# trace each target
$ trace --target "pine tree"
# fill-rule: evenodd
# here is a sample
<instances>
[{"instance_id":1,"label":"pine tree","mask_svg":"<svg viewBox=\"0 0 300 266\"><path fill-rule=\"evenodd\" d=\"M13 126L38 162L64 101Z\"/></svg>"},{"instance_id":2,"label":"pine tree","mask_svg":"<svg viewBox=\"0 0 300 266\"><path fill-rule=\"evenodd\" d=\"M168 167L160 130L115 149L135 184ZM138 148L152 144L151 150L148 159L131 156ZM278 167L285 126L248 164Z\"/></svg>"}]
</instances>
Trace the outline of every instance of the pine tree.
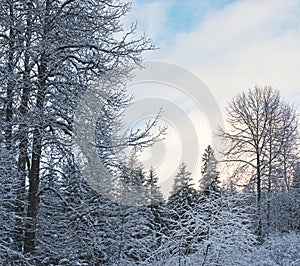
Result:
<instances>
[{"instance_id":1,"label":"pine tree","mask_svg":"<svg viewBox=\"0 0 300 266\"><path fill-rule=\"evenodd\" d=\"M173 185L171 193L172 196L171 197L176 195L176 197L181 196L182 196L191 188L193 184L190 182L192 181L190 172L186 170L187 167L185 163L181 163L179 167L179 170L176 176L175 176Z\"/></svg>"},{"instance_id":2,"label":"pine tree","mask_svg":"<svg viewBox=\"0 0 300 266\"><path fill-rule=\"evenodd\" d=\"M153 174L151 179L145 175L142 164L139 162L135 152L132 152L129 157L127 162L124 166L122 175L121 175L119 195L120 204L119 209L119 225L117 229L118 232L116 241L118 248L114 255L115 261L118 265L132 265L141 263L150 258L153 252L154 247L157 242L157 225L154 211L157 203L153 200L160 195L155 193L159 191ZM153 201L153 205L147 206Z\"/></svg>"},{"instance_id":3,"label":"pine tree","mask_svg":"<svg viewBox=\"0 0 300 266\"><path fill-rule=\"evenodd\" d=\"M202 177L199 182L200 184L200 190L204 192L205 194L218 193L220 192L220 179L219 172L217 169L217 165L218 163L215 157L214 151L210 145L205 149L202 160L203 164L201 171L202 175Z\"/></svg>"},{"instance_id":4,"label":"pine tree","mask_svg":"<svg viewBox=\"0 0 300 266\"><path fill-rule=\"evenodd\" d=\"M148 177L147 178L147 185L149 192L149 202L148 211L149 209L151 215L149 216L150 220L149 219L149 224L154 236L151 248L153 257L148 261L150 262L154 260L156 252L160 247L161 246L163 226L162 223L163 223L164 203L164 199L159 187L158 184L159 179L153 167L151 166Z\"/></svg>"},{"instance_id":5,"label":"pine tree","mask_svg":"<svg viewBox=\"0 0 300 266\"><path fill-rule=\"evenodd\" d=\"M161 202L163 202L163 196L158 185L159 180L155 171L152 165L149 171L149 175L147 179L147 186L149 186L149 205L152 206L158 205Z\"/></svg>"},{"instance_id":6,"label":"pine tree","mask_svg":"<svg viewBox=\"0 0 300 266\"><path fill-rule=\"evenodd\" d=\"M144 206L148 205L149 199L149 192L147 186L147 180L143 166L138 159L135 151L132 151L128 158L124 163L121 170L122 170L120 177L119 177L117 197L119 204L130 206Z\"/></svg>"},{"instance_id":7,"label":"pine tree","mask_svg":"<svg viewBox=\"0 0 300 266\"><path fill-rule=\"evenodd\" d=\"M180 264L185 262L185 257L192 253L193 249L191 244L195 235L196 222L193 218L193 210L196 198L196 192L192 185L191 173L185 169L187 164L183 163L179 166L179 170L174 180L173 189L166 205L163 222L164 226L161 251L161 255L165 260Z\"/></svg>"}]
</instances>

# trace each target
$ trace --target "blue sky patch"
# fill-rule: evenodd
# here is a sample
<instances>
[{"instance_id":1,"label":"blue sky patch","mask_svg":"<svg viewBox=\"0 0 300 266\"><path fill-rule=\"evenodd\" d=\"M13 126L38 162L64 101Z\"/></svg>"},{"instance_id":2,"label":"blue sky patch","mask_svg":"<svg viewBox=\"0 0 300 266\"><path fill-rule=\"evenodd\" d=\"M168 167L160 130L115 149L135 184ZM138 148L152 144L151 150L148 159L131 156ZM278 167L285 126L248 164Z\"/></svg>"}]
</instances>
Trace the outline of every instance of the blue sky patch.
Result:
<instances>
[{"instance_id":1,"label":"blue sky patch","mask_svg":"<svg viewBox=\"0 0 300 266\"><path fill-rule=\"evenodd\" d=\"M205 17L208 12L215 11L221 9L228 4L236 1L228 0L211 1L209 0L190 0L186 1L178 0L166 0L162 1L152 0L138 0L134 3L136 3L140 6L145 4L156 3L162 3L167 5L166 14L166 19L162 36L159 36L161 40L172 40L176 33L183 32L189 32L193 30Z\"/></svg>"}]
</instances>

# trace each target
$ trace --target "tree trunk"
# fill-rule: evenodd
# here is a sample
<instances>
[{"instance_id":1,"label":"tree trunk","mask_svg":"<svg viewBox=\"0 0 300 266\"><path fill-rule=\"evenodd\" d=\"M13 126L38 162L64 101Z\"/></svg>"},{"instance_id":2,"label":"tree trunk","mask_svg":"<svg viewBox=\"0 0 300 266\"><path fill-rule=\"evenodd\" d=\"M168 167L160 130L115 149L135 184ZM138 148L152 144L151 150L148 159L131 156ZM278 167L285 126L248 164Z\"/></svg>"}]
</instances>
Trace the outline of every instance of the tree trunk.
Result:
<instances>
[{"instance_id":1,"label":"tree trunk","mask_svg":"<svg viewBox=\"0 0 300 266\"><path fill-rule=\"evenodd\" d=\"M36 228L37 218L39 203L39 194L40 172L40 166L42 147L42 135L40 131L42 129L37 125L34 131L33 142L33 148L31 162L31 167L29 175L29 189L28 200L27 221L25 234L24 251L26 253L30 253L34 252L35 248ZM44 98L44 95L37 95ZM41 103L44 101L41 99Z\"/></svg>"},{"instance_id":2,"label":"tree trunk","mask_svg":"<svg viewBox=\"0 0 300 266\"><path fill-rule=\"evenodd\" d=\"M259 152L260 152L258 149L257 156L257 163L256 168L257 180L257 220L258 218L257 232L258 240L261 242L263 238L262 231L262 226L261 207L261 173L260 156Z\"/></svg>"},{"instance_id":3,"label":"tree trunk","mask_svg":"<svg viewBox=\"0 0 300 266\"><path fill-rule=\"evenodd\" d=\"M39 190L40 174L40 166L41 148L40 150L41 144L41 137L36 135L40 133L35 129L34 146L38 149L32 152L32 165L30 170L29 181L29 193L28 200L27 221L25 234L24 251L26 253L30 253L34 252L35 248L36 228L36 221L39 203L39 198L38 194Z\"/></svg>"},{"instance_id":4,"label":"tree trunk","mask_svg":"<svg viewBox=\"0 0 300 266\"><path fill-rule=\"evenodd\" d=\"M28 126L26 122L28 110L30 87L30 59L29 51L32 32L31 25L32 21L31 14L31 4L28 2L26 7L28 11L26 22L25 44L24 59L24 69L23 82L24 86L22 92L21 99L21 103L19 108L20 120L18 137L19 139L19 147L18 170L19 175L18 178L17 189L16 216L15 232L16 234L15 239L17 239L18 244L17 248L21 253L24 243L24 220L25 204L24 206L25 198L25 190L27 174L26 167L29 172L30 170L30 165L27 150L28 152Z\"/></svg>"},{"instance_id":5,"label":"tree trunk","mask_svg":"<svg viewBox=\"0 0 300 266\"><path fill-rule=\"evenodd\" d=\"M40 166L42 149L43 129L43 110L45 98L46 76L46 72L45 53L41 57L41 63L39 69L39 85L36 106L39 113L39 118L40 120L35 127L33 135L33 145L31 161L31 166L29 176L29 191L28 200L27 221L25 233L24 252L27 253L33 253L35 249L36 228L37 218L39 203L39 194L40 172Z\"/></svg>"},{"instance_id":6,"label":"tree trunk","mask_svg":"<svg viewBox=\"0 0 300 266\"><path fill-rule=\"evenodd\" d=\"M41 156L42 152L42 147L44 124L43 118L44 116L44 105L46 92L47 74L47 55L45 51L47 50L47 44L48 34L50 29L49 24L49 17L51 6L51 0L45 0L45 11L43 25L43 45L41 48L40 62L38 66L38 88L36 101L36 105L38 112L38 117L36 118L38 121L34 129L33 134L31 165L29 176L28 208L26 216L27 220L25 232L24 253L33 253L35 250L36 232L36 228L39 205L39 195L40 173Z\"/></svg>"},{"instance_id":7,"label":"tree trunk","mask_svg":"<svg viewBox=\"0 0 300 266\"><path fill-rule=\"evenodd\" d=\"M266 216L267 222L267 227L268 231L269 231L271 223L270 219L271 209L270 211L271 205L271 200L272 182L272 168L273 170L272 162L273 152L272 145L274 145L272 135L273 137L272 126L272 122L271 120L269 127L270 127L269 132L269 149L268 168L268 186L267 193L268 191L267 198L267 212Z\"/></svg>"},{"instance_id":8,"label":"tree trunk","mask_svg":"<svg viewBox=\"0 0 300 266\"><path fill-rule=\"evenodd\" d=\"M15 41L15 32L14 25L15 21L14 14L14 6L13 2L10 2L9 11L9 15L12 25L10 26L9 33L9 45L8 56L7 69L8 79L6 91L6 117L5 132L5 136L6 146L8 151L11 151L12 147L12 129L13 107L13 97L14 79L13 74L14 76L14 63Z\"/></svg>"}]
</instances>

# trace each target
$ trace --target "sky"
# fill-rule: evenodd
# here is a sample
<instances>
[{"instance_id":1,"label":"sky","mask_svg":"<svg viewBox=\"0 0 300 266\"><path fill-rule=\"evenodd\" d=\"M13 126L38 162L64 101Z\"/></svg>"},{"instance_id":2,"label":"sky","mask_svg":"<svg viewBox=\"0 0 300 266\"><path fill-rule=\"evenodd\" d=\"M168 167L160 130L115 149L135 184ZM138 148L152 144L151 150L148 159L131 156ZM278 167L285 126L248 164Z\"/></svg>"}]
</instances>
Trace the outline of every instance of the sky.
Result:
<instances>
[{"instance_id":1,"label":"sky","mask_svg":"<svg viewBox=\"0 0 300 266\"><path fill-rule=\"evenodd\" d=\"M144 59L167 62L186 69L198 77L207 87L215 99L225 119L225 107L232 98L239 93L255 86L270 85L280 90L283 98L299 110L300 104L300 74L300 0L244 0L236 1L220 0L216 1L202 0L190 0L186 1L178 0L133 0L131 13L126 17L124 24L137 21L138 25L137 34L145 33L159 49L144 54ZM181 118L190 120L198 135L196 143L200 148L199 153L200 158L196 168L190 170L198 176L201 166L201 154L207 144L211 144L214 134L211 130L205 111L194 106L182 97L167 91L166 85L156 85L161 88L154 88L153 84L146 84L142 86L130 86L131 92L139 99L143 98L145 102L143 106L151 105L151 91L156 91L156 98L164 99L162 105L167 97L174 104L186 114L182 117L170 118L164 121L170 126L171 136L164 143L164 151L159 153L147 150L144 154L144 161L148 161L148 165L158 155L162 157L159 164L155 165L159 170L159 174L163 176L174 175L175 169L170 170L170 165L180 162L182 151L182 135L177 129L181 123ZM136 120L143 121L148 116L143 113L143 107L136 108L136 113L140 113L140 117L136 116ZM166 160L168 149L173 155L170 159ZM179 147L176 152L173 147Z\"/></svg>"}]
</instances>

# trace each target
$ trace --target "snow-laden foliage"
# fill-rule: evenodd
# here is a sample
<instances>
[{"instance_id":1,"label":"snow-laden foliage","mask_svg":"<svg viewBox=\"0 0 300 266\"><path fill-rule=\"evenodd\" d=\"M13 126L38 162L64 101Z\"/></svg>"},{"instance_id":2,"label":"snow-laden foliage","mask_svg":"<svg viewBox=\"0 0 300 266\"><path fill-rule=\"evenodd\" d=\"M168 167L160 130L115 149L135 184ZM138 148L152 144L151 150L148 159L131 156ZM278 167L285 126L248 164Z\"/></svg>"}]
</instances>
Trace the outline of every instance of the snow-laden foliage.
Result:
<instances>
[{"instance_id":1,"label":"snow-laden foliage","mask_svg":"<svg viewBox=\"0 0 300 266\"><path fill-rule=\"evenodd\" d=\"M300 237L299 233L291 232L292 233L280 234L270 234L262 245L256 248L255 250L251 255L252 260L251 261L251 265L258 266L280 266L278 265L287 266L295 266L300 265Z\"/></svg>"},{"instance_id":2,"label":"snow-laden foliage","mask_svg":"<svg viewBox=\"0 0 300 266\"><path fill-rule=\"evenodd\" d=\"M155 255L156 260L152 265L249 265L250 259L250 253L256 243L256 238L252 231L252 226L251 207L245 207L247 200L247 195L227 192L206 194L202 191L197 191L191 187L191 183L188 181L188 173L183 165L176 176L174 189L173 193L169 198L164 210L161 244L158 248ZM178 184L182 185L178 190Z\"/></svg>"},{"instance_id":3,"label":"snow-laden foliage","mask_svg":"<svg viewBox=\"0 0 300 266\"><path fill-rule=\"evenodd\" d=\"M210 191L215 192L219 192L220 190L220 182L221 184L220 178L220 174L217 168L218 168L218 161L217 161L215 156L214 151L210 145L205 149L205 151L202 158L202 163L203 163L201 171L202 177L199 181L200 189L209 195Z\"/></svg>"},{"instance_id":4,"label":"snow-laden foliage","mask_svg":"<svg viewBox=\"0 0 300 266\"><path fill-rule=\"evenodd\" d=\"M100 116L98 126L103 131L98 134L99 154L107 166L116 167L114 163L109 164L107 159L114 158L115 151L111 146L111 134L100 134L104 132L113 132L116 128L122 112L128 101L121 88L133 70L141 61L141 53L152 48L151 42L143 36L139 38L133 37L135 26L125 32L120 22L121 18L127 14L131 5L117 0L112 1L80 0L69 1L51 0L32 1L18 0L2 0L0 7L0 114L1 118L0 139L1 150L6 149L11 158L9 164L3 163L3 168L10 169L10 174L0 173L4 188L4 208L6 208L6 198L10 198L10 217L3 218L9 222L9 229L5 229L1 235L7 235L6 230L10 230L10 237L4 237L2 245L12 249L17 254L21 253L28 257L35 256L37 265L42 259L41 248L50 255L57 253L50 243L56 229L49 227L49 233L45 224L51 223L51 217L60 220L59 226L71 229L75 223L75 233L84 224L84 220L76 218L73 211L68 217L68 211L71 205L74 210L84 208L88 211L92 203L84 201L81 207L79 199L74 203L65 192L68 183L62 161L72 161L73 155L70 148L72 143L74 112L81 97L87 89L98 79L100 94L106 95L103 99L105 109ZM61 242L61 248L71 241L73 233L67 234L67 230L63 235L67 240ZM135 134L131 145L137 145L138 140L148 135ZM123 148L129 145L128 136L118 140ZM94 238L92 229L85 226L88 241ZM78 198L82 197L84 190L78 190ZM50 240L41 239L50 235ZM149 143L144 138L143 145ZM93 216L86 214L86 219ZM111 121L115 121L115 125L111 125ZM104 145L106 151L101 150ZM7 181L12 183L7 186Z\"/></svg>"},{"instance_id":5,"label":"snow-laden foliage","mask_svg":"<svg viewBox=\"0 0 300 266\"><path fill-rule=\"evenodd\" d=\"M244 203L246 199L243 195L235 194L232 195L224 194L212 201L208 200L208 204L210 204L211 216L209 220L210 225L208 234L203 244L203 254L205 254L204 259L205 265L249 265L250 258L249 253L253 248L256 241L254 235L251 230L251 217L249 217L249 211Z\"/></svg>"},{"instance_id":6,"label":"snow-laden foliage","mask_svg":"<svg viewBox=\"0 0 300 266\"><path fill-rule=\"evenodd\" d=\"M174 178L173 190L167 201L163 200L158 184L159 180L153 167L148 175L136 157L129 158L129 163L119 155L127 148L142 148L153 144L163 132L153 135L151 130L157 123L157 118L142 130L130 131L126 135L121 129L123 112L130 102L130 98L123 86L132 75L132 70L141 63L141 53L154 47L144 36L134 39L135 26L124 32L121 21L130 9L130 4L119 0L2 0L0 6L0 247L0 265L119 265L299 265L299 218L299 190L300 186L297 120L296 110L281 100L278 91L268 87L258 88L239 95L228 108L231 131L220 133L225 140L225 161L239 164L232 176L230 190L220 187L216 159L212 148L208 145L203 158L201 189L197 190L192 183L191 174L184 163L180 165L178 174ZM74 133L74 115L82 96L96 81L102 107L97 118L94 135L96 154L114 178L109 185L114 189L112 197L115 201L105 198L89 185L87 178L80 171L71 147L73 135L85 134L85 127ZM98 182L97 187L105 187L104 183ZM234 186L242 182L245 187ZM98 173L89 172L91 177Z\"/></svg>"}]
</instances>

